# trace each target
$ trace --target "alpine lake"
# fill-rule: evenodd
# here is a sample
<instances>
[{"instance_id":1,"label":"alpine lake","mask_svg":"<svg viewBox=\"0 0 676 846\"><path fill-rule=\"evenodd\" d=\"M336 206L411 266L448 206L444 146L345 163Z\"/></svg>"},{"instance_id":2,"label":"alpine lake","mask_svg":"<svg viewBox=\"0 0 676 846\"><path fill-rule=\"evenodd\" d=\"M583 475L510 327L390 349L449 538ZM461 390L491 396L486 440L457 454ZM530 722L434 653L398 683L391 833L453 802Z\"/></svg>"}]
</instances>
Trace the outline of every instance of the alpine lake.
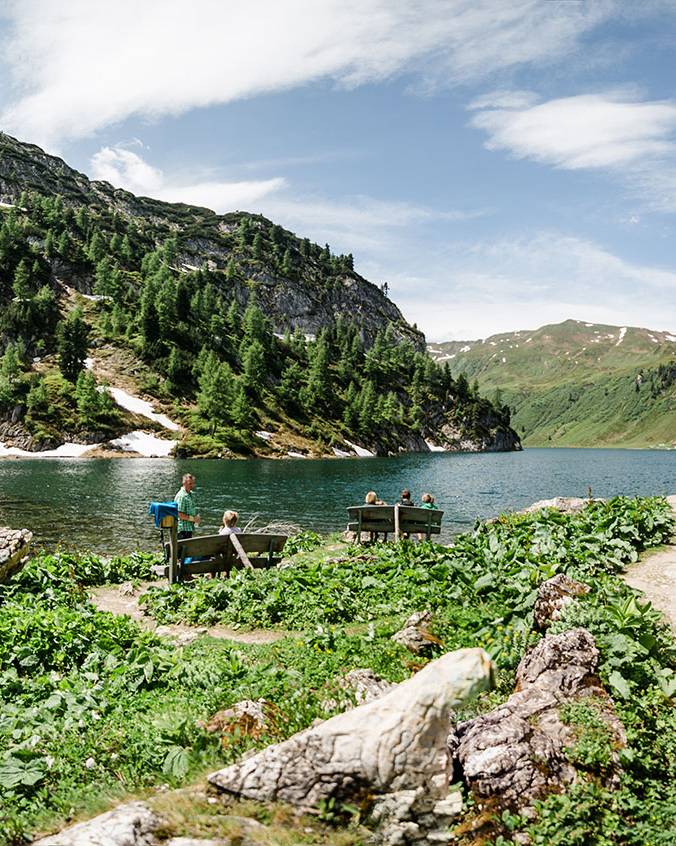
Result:
<instances>
[{"instance_id":1,"label":"alpine lake","mask_svg":"<svg viewBox=\"0 0 676 846\"><path fill-rule=\"evenodd\" d=\"M486 518L556 496L588 496L608 497L616 495L660 495L676 492L676 451L601 449L531 449L510 453L426 453L387 458L255 460L85 459L8 459L0 461L0 524L32 529L36 546L89 550L103 554L159 549L159 534L147 512L151 500L171 500L180 486L182 473L191 472L197 476L196 494L202 521L200 533L216 533L225 508L238 510L242 527L252 518L258 526L282 522L323 533L338 532L346 527L346 506L363 503L366 491L373 490L388 503L396 502L402 488L408 487L417 503L424 491L432 492L444 514L442 542L471 527L477 518Z\"/></svg>"}]
</instances>

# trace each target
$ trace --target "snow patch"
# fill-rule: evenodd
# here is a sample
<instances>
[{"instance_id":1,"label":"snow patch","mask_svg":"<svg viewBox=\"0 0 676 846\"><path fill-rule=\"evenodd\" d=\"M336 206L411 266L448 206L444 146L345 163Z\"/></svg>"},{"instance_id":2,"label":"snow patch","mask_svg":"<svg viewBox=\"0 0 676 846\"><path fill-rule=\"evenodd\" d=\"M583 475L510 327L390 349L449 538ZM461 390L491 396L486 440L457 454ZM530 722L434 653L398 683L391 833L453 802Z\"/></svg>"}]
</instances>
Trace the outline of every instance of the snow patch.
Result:
<instances>
[{"instance_id":1,"label":"snow patch","mask_svg":"<svg viewBox=\"0 0 676 846\"><path fill-rule=\"evenodd\" d=\"M426 444L431 452L444 452L446 451L444 447L435 444L429 440L425 440Z\"/></svg>"},{"instance_id":2,"label":"snow patch","mask_svg":"<svg viewBox=\"0 0 676 846\"><path fill-rule=\"evenodd\" d=\"M82 293L79 295L90 301L96 302L105 301L112 301L112 297L108 295L104 295L86 294Z\"/></svg>"},{"instance_id":3,"label":"snow patch","mask_svg":"<svg viewBox=\"0 0 676 846\"><path fill-rule=\"evenodd\" d=\"M287 454L288 457L297 458L306 458L307 456L303 454L293 451L288 451Z\"/></svg>"},{"instance_id":4,"label":"snow patch","mask_svg":"<svg viewBox=\"0 0 676 846\"><path fill-rule=\"evenodd\" d=\"M526 339L525 343L530 343L532 340L532 338L527 338L529 339Z\"/></svg>"},{"instance_id":5,"label":"snow patch","mask_svg":"<svg viewBox=\"0 0 676 846\"><path fill-rule=\"evenodd\" d=\"M470 351L471 347L469 345L465 345L458 351L461 353L467 352Z\"/></svg>"},{"instance_id":6,"label":"snow patch","mask_svg":"<svg viewBox=\"0 0 676 846\"><path fill-rule=\"evenodd\" d=\"M456 356L456 354L447 354L439 357L438 361L444 361L454 359Z\"/></svg>"},{"instance_id":7,"label":"snow patch","mask_svg":"<svg viewBox=\"0 0 676 846\"><path fill-rule=\"evenodd\" d=\"M144 417L158 423L168 430L175 431L179 430L180 426L174 422L164 414L156 413L153 409L152 404L128 393L122 389L110 386L100 386L98 390L108 390L115 402L123 408L133 413Z\"/></svg>"},{"instance_id":8,"label":"snow patch","mask_svg":"<svg viewBox=\"0 0 676 846\"><path fill-rule=\"evenodd\" d=\"M664 336L666 341L676 343L676 337L672 335L668 334Z\"/></svg>"},{"instance_id":9,"label":"snow patch","mask_svg":"<svg viewBox=\"0 0 676 846\"><path fill-rule=\"evenodd\" d=\"M622 342L625 336L627 331L627 327L622 327L621 329L620 327L619 337L615 345L615 346L619 346Z\"/></svg>"},{"instance_id":10,"label":"snow patch","mask_svg":"<svg viewBox=\"0 0 676 846\"><path fill-rule=\"evenodd\" d=\"M178 441L161 439L153 435L139 430L135 430L119 438L111 440L110 444L121 449L126 452L135 452L140 454L145 457L165 457L169 455Z\"/></svg>"},{"instance_id":11,"label":"snow patch","mask_svg":"<svg viewBox=\"0 0 676 846\"><path fill-rule=\"evenodd\" d=\"M501 363L506 363L507 360L506 357L503 356L501 360L503 362Z\"/></svg>"},{"instance_id":12,"label":"snow patch","mask_svg":"<svg viewBox=\"0 0 676 846\"><path fill-rule=\"evenodd\" d=\"M345 441L354 451L357 456L362 457L373 457L374 453L367 449L357 445L349 441Z\"/></svg>"},{"instance_id":13,"label":"snow patch","mask_svg":"<svg viewBox=\"0 0 676 846\"><path fill-rule=\"evenodd\" d=\"M262 431L258 431L254 434L260 438L266 441L268 441L273 437L273 433L266 431L260 430Z\"/></svg>"},{"instance_id":14,"label":"snow patch","mask_svg":"<svg viewBox=\"0 0 676 846\"><path fill-rule=\"evenodd\" d=\"M650 336L650 340L655 343L659 344L659 340L652 336Z\"/></svg>"},{"instance_id":15,"label":"snow patch","mask_svg":"<svg viewBox=\"0 0 676 846\"><path fill-rule=\"evenodd\" d=\"M54 449L37 452L33 452L14 447L6 447L4 443L0 442L0 456L10 456L30 458L70 458L79 457L88 451L94 448L98 444L85 444L65 443Z\"/></svg>"},{"instance_id":16,"label":"snow patch","mask_svg":"<svg viewBox=\"0 0 676 846\"><path fill-rule=\"evenodd\" d=\"M333 447L333 452L336 457L344 458L348 457L352 457L352 454L346 451L340 449L336 447Z\"/></svg>"},{"instance_id":17,"label":"snow patch","mask_svg":"<svg viewBox=\"0 0 676 846\"><path fill-rule=\"evenodd\" d=\"M491 341L488 343L492 346L496 346L496 342Z\"/></svg>"},{"instance_id":18,"label":"snow patch","mask_svg":"<svg viewBox=\"0 0 676 846\"><path fill-rule=\"evenodd\" d=\"M591 327L595 325L592 323L585 323L584 325L587 327Z\"/></svg>"}]
</instances>

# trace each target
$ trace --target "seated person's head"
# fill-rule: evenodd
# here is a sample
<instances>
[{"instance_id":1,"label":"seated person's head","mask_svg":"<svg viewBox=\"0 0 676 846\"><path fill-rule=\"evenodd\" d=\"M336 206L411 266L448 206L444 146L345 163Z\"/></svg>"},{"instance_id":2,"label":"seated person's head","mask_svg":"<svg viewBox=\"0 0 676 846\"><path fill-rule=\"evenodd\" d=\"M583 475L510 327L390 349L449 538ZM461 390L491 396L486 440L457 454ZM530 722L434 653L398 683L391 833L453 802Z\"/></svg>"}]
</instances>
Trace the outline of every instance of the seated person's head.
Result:
<instances>
[{"instance_id":1,"label":"seated person's head","mask_svg":"<svg viewBox=\"0 0 676 846\"><path fill-rule=\"evenodd\" d=\"M424 503L434 503L434 497L429 493L423 493L421 500Z\"/></svg>"},{"instance_id":2,"label":"seated person's head","mask_svg":"<svg viewBox=\"0 0 676 846\"><path fill-rule=\"evenodd\" d=\"M236 526L239 516L237 512L233 510L226 510L223 515L223 525L229 528L232 528Z\"/></svg>"},{"instance_id":3,"label":"seated person's head","mask_svg":"<svg viewBox=\"0 0 676 846\"><path fill-rule=\"evenodd\" d=\"M377 495L375 491L369 491L366 495L365 500L365 504L369 504L374 505L377 501Z\"/></svg>"},{"instance_id":4,"label":"seated person's head","mask_svg":"<svg viewBox=\"0 0 676 846\"><path fill-rule=\"evenodd\" d=\"M404 500L410 500L411 496L410 490L406 489L403 489L401 493L401 499Z\"/></svg>"}]
</instances>

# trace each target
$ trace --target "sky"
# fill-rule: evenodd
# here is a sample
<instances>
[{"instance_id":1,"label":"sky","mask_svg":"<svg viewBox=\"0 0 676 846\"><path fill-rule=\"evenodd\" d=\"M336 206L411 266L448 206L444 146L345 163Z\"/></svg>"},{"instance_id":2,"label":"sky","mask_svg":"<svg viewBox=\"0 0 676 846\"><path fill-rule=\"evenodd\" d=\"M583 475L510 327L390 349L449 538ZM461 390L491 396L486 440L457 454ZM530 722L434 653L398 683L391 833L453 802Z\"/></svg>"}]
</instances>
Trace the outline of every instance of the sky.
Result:
<instances>
[{"instance_id":1,"label":"sky","mask_svg":"<svg viewBox=\"0 0 676 846\"><path fill-rule=\"evenodd\" d=\"M356 270L375 283L388 282L391 300L434 341L477 338L569 319L676 331L676 2L665 0L267 0L19 0L0 0L0 130L38 145L90 176L146 196L207 206L219 212L245 210L263 214L300 235L354 256Z\"/></svg>"}]
</instances>

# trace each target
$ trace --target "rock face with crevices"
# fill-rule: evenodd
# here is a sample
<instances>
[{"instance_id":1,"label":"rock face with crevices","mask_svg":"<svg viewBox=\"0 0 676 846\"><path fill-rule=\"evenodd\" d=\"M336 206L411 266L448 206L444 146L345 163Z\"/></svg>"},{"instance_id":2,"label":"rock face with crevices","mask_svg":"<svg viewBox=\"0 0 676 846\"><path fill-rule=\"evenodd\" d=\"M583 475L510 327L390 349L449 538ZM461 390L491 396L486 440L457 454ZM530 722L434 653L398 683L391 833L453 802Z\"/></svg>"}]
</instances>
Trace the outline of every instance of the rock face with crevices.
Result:
<instances>
[{"instance_id":1,"label":"rock face with crevices","mask_svg":"<svg viewBox=\"0 0 676 846\"><path fill-rule=\"evenodd\" d=\"M450 710L488 686L491 679L491 661L482 649L465 649L448 654L429 664L414 677L379 699L341 714L265 749L253 756L209 776L210 783L219 789L241 797L263 801L282 801L306 809L331 798L345 800L363 793L380 794L423 788L431 798L442 799L447 789L449 769L446 743Z\"/></svg>"},{"instance_id":2,"label":"rock face with crevices","mask_svg":"<svg viewBox=\"0 0 676 846\"><path fill-rule=\"evenodd\" d=\"M159 818L143 802L134 802L125 804L85 822L74 825L55 835L38 840L34 846L156 846L157 841L154 835L160 824Z\"/></svg>"},{"instance_id":3,"label":"rock face with crevices","mask_svg":"<svg viewBox=\"0 0 676 846\"><path fill-rule=\"evenodd\" d=\"M591 697L605 704L602 716L609 726L616 747L626 743L621 724L612 711L612 704L595 674L599 654L591 634L582 627L546 637L524 656L516 672L516 691L507 701L490 712L460 724L449 738L450 749L461 769L465 781L477 798L498 800L503 805L522 806L553 789L572 782L577 774L566 754L566 747L573 745L576 739L573 730L561 721L558 708L564 703Z\"/></svg>"},{"instance_id":4,"label":"rock face with crevices","mask_svg":"<svg viewBox=\"0 0 676 846\"><path fill-rule=\"evenodd\" d=\"M0 527L0 583L4 582L27 563L29 556L29 550L33 535L28 529L14 529L6 527Z\"/></svg>"},{"instance_id":5,"label":"rock face with crevices","mask_svg":"<svg viewBox=\"0 0 676 846\"><path fill-rule=\"evenodd\" d=\"M559 619L564 609L578 597L589 593L590 587L569 577L565 574L560 573L546 581L540 586L533 611L533 624L536 629L545 630L554 621Z\"/></svg>"}]
</instances>

